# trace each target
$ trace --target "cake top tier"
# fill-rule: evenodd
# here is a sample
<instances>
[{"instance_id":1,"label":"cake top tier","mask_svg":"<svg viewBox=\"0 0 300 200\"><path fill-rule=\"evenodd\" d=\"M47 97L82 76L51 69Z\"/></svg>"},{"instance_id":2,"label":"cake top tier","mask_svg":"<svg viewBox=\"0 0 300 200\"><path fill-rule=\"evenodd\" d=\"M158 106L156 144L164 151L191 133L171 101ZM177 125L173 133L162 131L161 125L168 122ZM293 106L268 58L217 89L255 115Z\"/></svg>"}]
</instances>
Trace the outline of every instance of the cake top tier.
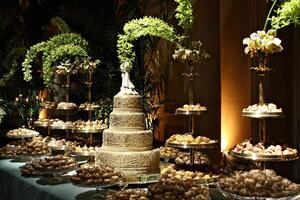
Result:
<instances>
[{"instance_id":1,"label":"cake top tier","mask_svg":"<svg viewBox=\"0 0 300 200\"><path fill-rule=\"evenodd\" d=\"M121 95L119 94L114 96L114 111L124 111L141 112L142 110L142 99L140 95L131 95L123 94Z\"/></svg>"}]
</instances>

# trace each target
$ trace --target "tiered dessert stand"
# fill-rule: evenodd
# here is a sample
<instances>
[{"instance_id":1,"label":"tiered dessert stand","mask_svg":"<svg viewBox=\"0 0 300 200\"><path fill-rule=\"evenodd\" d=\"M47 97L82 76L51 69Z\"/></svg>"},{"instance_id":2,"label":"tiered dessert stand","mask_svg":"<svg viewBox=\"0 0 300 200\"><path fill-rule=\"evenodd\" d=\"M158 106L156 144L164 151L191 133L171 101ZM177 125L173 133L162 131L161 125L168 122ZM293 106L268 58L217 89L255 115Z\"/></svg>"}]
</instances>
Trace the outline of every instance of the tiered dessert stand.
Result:
<instances>
[{"instance_id":1,"label":"tiered dessert stand","mask_svg":"<svg viewBox=\"0 0 300 200\"><path fill-rule=\"evenodd\" d=\"M93 71L93 65L89 65L88 70L87 68L88 73L87 77L87 81L85 82L87 86L88 90L87 105L86 103L83 107L79 107L79 110L88 112L88 120L91 121L92 119L92 112L94 112L100 108L100 106L92 103L92 95L91 88L93 83L92 79ZM74 129L73 131L77 133L89 134L89 142L91 146L93 143L93 134L98 133L102 133L103 129L82 129L84 130L78 129Z\"/></svg>"},{"instance_id":2,"label":"tiered dessert stand","mask_svg":"<svg viewBox=\"0 0 300 200\"><path fill-rule=\"evenodd\" d=\"M168 141L166 142L166 146L178 149L181 149L185 151L189 151L190 163L190 167L193 169L194 164L195 152L204 150L217 148L218 144L218 141L214 140L212 141L214 142L197 144L181 143L175 143ZM195 134L195 117L203 114L207 111L206 107L198 105L198 109L191 109L177 108L175 114L176 115L181 115L188 116L188 122L189 124L188 133L185 133L185 135L190 135L194 136ZM193 66L189 64L189 73L183 73L183 76L188 79L189 83L189 88L188 92L189 96L189 105L194 105L194 90L193 86L194 78L199 75L198 73L194 73L193 70ZM208 179L206 182L210 182ZM169 159L164 159L167 160Z\"/></svg>"},{"instance_id":3,"label":"tiered dessert stand","mask_svg":"<svg viewBox=\"0 0 300 200\"><path fill-rule=\"evenodd\" d=\"M61 111L65 114L65 120L67 123L70 122L70 114L75 112L74 111L78 108L74 106L73 107L65 106L59 106L61 107L57 107L56 110ZM68 103L69 103L69 99L70 87L70 76L72 72L72 68L71 68L67 70L66 71L66 83L64 86L66 90L65 102ZM50 128L54 130L66 130L67 138L69 137L70 131L74 128L70 125L59 125L59 126L52 124L50 124Z\"/></svg>"},{"instance_id":4,"label":"tiered dessert stand","mask_svg":"<svg viewBox=\"0 0 300 200\"><path fill-rule=\"evenodd\" d=\"M34 122L33 125L34 127L47 128L48 132L48 136L49 135L51 134L50 123L52 112L50 112L56 109L56 104L55 102L51 102L47 101L46 102L42 100L41 104L41 108L42 110L46 110L47 112L47 118L43 119L43 121L41 121L39 120Z\"/></svg>"},{"instance_id":5,"label":"tiered dessert stand","mask_svg":"<svg viewBox=\"0 0 300 200\"><path fill-rule=\"evenodd\" d=\"M103 129L104 128L98 129L92 129L86 128L88 129L82 128L80 129L73 126L70 122L70 116L76 112L77 111L87 111L88 113L88 120L91 121L92 119L92 112L96 111L101 106L94 104L92 104L92 97L91 88L93 83L92 80L93 69L94 68L90 67L87 69L88 73L88 77L86 83L88 87L88 102L82 106L76 107L78 106L61 106L57 107L56 105L50 104L50 107L49 105L43 106L44 109L51 110L55 110L61 112L59 113L65 115L65 122L71 124L64 124L60 125L54 124L52 123L56 120L51 120L50 116L47 117L50 118L44 121L39 121L34 122L34 126L38 127L47 128L48 128L48 135L50 135L52 129L53 130L65 130L66 132L67 138L69 137L70 133L76 133L89 134L89 142L91 146L93 143L93 134L96 133L102 133ZM69 103L71 81L70 83L70 77L73 72L73 67L68 68L70 69L65 70L64 76L65 74L66 78L66 85L65 83L64 87L66 89L65 104Z\"/></svg>"},{"instance_id":6,"label":"tiered dessert stand","mask_svg":"<svg viewBox=\"0 0 300 200\"><path fill-rule=\"evenodd\" d=\"M296 160L299 158L297 154L298 153L283 155L285 154L279 155L271 155L273 154L268 155L256 153L250 153L252 154L244 153L239 153L231 150L229 154L234 157L240 159L249 160L257 162L259 162L261 168L263 169L265 168L266 162L270 162L289 161ZM259 129L258 134L258 141L254 141L264 144L268 141L267 137L266 128L266 120L268 119L281 118L285 115L281 112L283 111L265 112L254 112L248 111L244 108L242 115L243 117L247 117L249 118L258 120L258 125ZM262 106L266 105L265 101L264 90L264 86L265 76L267 72L271 70L270 68L261 66L255 69L258 73L259 89L259 106Z\"/></svg>"}]
</instances>

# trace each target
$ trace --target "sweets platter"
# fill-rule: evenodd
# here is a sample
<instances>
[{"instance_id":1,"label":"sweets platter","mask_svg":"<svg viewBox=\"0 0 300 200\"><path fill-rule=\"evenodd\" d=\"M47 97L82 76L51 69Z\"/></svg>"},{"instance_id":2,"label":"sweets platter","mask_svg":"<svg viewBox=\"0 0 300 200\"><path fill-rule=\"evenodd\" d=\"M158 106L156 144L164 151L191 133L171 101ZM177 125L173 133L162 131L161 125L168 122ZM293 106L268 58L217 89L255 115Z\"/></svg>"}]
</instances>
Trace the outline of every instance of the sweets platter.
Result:
<instances>
[{"instance_id":1,"label":"sweets platter","mask_svg":"<svg viewBox=\"0 0 300 200\"><path fill-rule=\"evenodd\" d=\"M231 150L228 154L236 158L248 160L263 162L270 162L291 161L299 159L299 157L297 153L293 154L283 155L275 155L269 154L271 155L259 154L253 153L251 154L239 153Z\"/></svg>"},{"instance_id":2,"label":"sweets platter","mask_svg":"<svg viewBox=\"0 0 300 200\"><path fill-rule=\"evenodd\" d=\"M262 119L279 118L283 118L285 116L284 113L280 112L256 112L258 113L250 112L242 112L242 117L245 117L258 119Z\"/></svg>"},{"instance_id":3,"label":"sweets platter","mask_svg":"<svg viewBox=\"0 0 300 200\"><path fill-rule=\"evenodd\" d=\"M189 144L185 143L181 144L168 142L165 144L169 147L171 147L181 149L193 149L197 150L204 149L210 149L217 148L218 144L218 141L216 141L211 143L195 144Z\"/></svg>"}]
</instances>

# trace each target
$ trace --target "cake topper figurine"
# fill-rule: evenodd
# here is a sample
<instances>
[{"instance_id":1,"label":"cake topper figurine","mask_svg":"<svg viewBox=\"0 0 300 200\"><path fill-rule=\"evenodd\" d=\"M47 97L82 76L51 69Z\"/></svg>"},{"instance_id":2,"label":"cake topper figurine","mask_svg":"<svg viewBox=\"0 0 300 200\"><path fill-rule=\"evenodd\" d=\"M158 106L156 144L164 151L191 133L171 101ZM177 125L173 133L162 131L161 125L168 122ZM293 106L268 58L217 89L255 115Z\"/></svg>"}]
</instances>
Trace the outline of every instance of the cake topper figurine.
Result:
<instances>
[{"instance_id":1,"label":"cake topper figurine","mask_svg":"<svg viewBox=\"0 0 300 200\"><path fill-rule=\"evenodd\" d=\"M131 65L127 62L123 63L122 62L120 69L121 67L122 77L122 84L120 90L120 92L118 94L122 95L127 94L131 95L135 95L139 94L135 91L135 87L133 83L131 82L129 72L130 74L130 70L127 70L132 68L128 66Z\"/></svg>"}]
</instances>

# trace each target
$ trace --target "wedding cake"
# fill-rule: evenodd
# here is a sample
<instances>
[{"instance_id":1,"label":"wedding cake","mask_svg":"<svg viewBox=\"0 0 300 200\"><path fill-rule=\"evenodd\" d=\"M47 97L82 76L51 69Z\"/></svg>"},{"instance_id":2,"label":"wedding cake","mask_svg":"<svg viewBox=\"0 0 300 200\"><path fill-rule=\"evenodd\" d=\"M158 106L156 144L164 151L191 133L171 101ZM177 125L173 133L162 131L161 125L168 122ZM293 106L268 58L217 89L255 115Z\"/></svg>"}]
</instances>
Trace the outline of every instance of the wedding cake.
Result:
<instances>
[{"instance_id":1,"label":"wedding cake","mask_svg":"<svg viewBox=\"0 0 300 200\"><path fill-rule=\"evenodd\" d=\"M136 93L130 94L119 92L114 98L113 111L110 115L109 128L103 132L103 143L101 148L97 150L95 157L96 165L107 165L115 168L127 174L137 174L154 173L159 171L159 149L152 149L153 136L152 131L145 129L145 116L142 110L142 103L141 96Z\"/></svg>"}]
</instances>

